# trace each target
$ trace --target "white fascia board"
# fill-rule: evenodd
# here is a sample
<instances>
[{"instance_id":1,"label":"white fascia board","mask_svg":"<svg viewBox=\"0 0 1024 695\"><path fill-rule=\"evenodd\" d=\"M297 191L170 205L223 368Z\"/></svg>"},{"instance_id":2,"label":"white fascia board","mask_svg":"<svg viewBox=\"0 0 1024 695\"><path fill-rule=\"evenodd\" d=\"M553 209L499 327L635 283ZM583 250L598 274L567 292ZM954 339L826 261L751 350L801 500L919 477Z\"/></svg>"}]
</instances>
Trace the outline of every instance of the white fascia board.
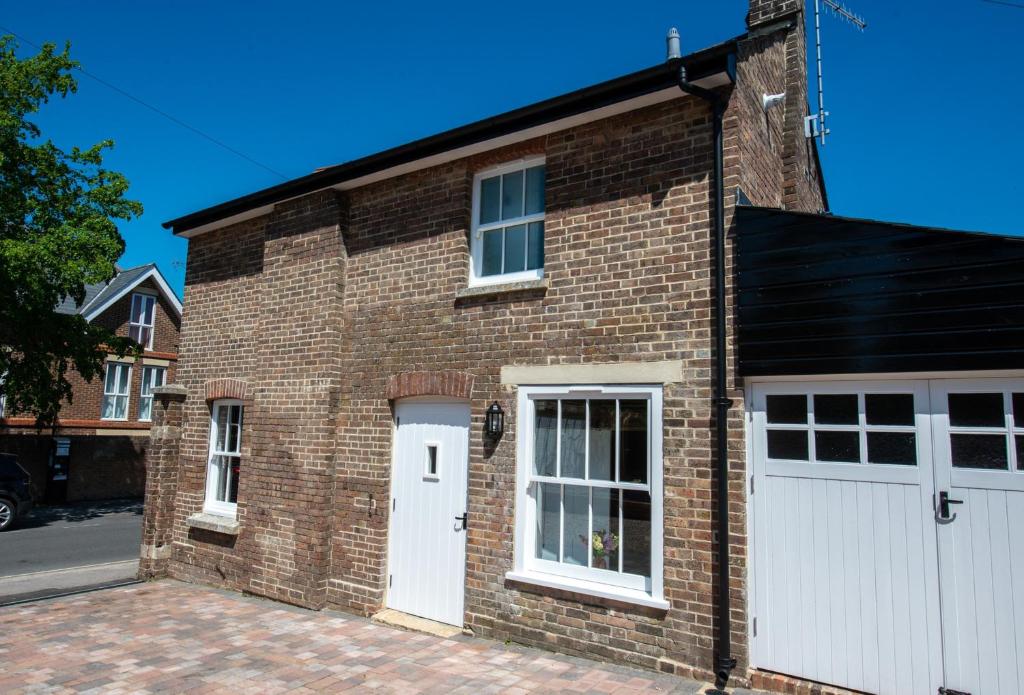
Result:
<instances>
[{"instance_id":1,"label":"white fascia board","mask_svg":"<svg viewBox=\"0 0 1024 695\"><path fill-rule=\"evenodd\" d=\"M163 277L155 266L117 293L96 307L87 307L88 311L82 313L87 322L91 322L117 301L132 291L140 284L147 279L153 279L164 296L175 310L180 319L182 314L182 305Z\"/></svg>"},{"instance_id":2,"label":"white fascia board","mask_svg":"<svg viewBox=\"0 0 1024 695\"><path fill-rule=\"evenodd\" d=\"M325 187L345 191L485 152L563 130L672 100L691 97L675 86L638 97L494 138L451 150ZM262 206L180 232L173 232L177 237L192 238L210 231L268 214L274 210L276 203ZM730 84L728 74L721 72L693 82L698 86L710 89ZM294 198L287 198L277 202L285 202Z\"/></svg>"}]
</instances>

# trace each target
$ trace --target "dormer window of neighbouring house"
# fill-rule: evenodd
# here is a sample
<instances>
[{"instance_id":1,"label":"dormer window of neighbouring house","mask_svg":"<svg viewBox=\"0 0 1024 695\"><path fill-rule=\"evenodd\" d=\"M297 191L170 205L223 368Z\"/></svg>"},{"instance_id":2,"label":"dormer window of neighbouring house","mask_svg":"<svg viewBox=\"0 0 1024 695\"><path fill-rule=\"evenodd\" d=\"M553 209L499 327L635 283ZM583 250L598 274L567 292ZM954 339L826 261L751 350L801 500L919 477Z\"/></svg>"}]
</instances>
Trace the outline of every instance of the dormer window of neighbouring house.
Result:
<instances>
[{"instance_id":1,"label":"dormer window of neighbouring house","mask_svg":"<svg viewBox=\"0 0 1024 695\"><path fill-rule=\"evenodd\" d=\"M136 293L132 295L132 300L129 327L129 337L133 339L146 349L151 351L153 344L153 340L155 317L155 310L156 296Z\"/></svg>"},{"instance_id":2,"label":"dormer window of neighbouring house","mask_svg":"<svg viewBox=\"0 0 1024 695\"><path fill-rule=\"evenodd\" d=\"M482 285L515 282L542 278L544 262L544 204L545 168L543 158L530 158L479 172L474 179L473 208L472 212L470 285Z\"/></svg>"}]
</instances>

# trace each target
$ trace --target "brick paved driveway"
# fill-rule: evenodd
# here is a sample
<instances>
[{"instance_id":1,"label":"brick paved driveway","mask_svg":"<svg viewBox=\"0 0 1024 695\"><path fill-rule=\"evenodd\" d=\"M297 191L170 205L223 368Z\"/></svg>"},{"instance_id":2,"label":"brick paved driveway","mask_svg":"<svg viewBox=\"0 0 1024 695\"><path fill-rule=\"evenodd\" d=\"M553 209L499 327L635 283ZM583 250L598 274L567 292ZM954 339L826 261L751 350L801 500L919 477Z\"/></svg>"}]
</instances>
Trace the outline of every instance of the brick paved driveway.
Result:
<instances>
[{"instance_id":1,"label":"brick paved driveway","mask_svg":"<svg viewBox=\"0 0 1024 695\"><path fill-rule=\"evenodd\" d=\"M383 626L361 618L330 612L312 612L173 581L162 581L0 609L0 693L193 693L270 693L350 692L474 694L493 693L698 693L701 687L696 682L467 637L445 639Z\"/></svg>"}]
</instances>

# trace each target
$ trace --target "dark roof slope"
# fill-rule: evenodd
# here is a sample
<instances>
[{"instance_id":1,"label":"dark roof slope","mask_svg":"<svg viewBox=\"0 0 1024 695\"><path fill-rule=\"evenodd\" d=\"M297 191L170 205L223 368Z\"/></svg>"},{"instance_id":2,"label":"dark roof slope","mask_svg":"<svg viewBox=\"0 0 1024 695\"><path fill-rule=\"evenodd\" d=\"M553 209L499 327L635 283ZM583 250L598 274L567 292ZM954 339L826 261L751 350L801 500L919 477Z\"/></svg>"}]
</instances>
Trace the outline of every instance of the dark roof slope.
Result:
<instances>
[{"instance_id":1,"label":"dark roof slope","mask_svg":"<svg viewBox=\"0 0 1024 695\"><path fill-rule=\"evenodd\" d=\"M321 169L307 175L163 223L164 227L179 233L260 207L303 195L393 167L568 117L672 87L677 84L678 67L674 64L665 63L495 116L346 163ZM686 66L689 78L694 81L732 69L731 57L735 50L737 37L684 57L681 62Z\"/></svg>"},{"instance_id":2,"label":"dark roof slope","mask_svg":"<svg viewBox=\"0 0 1024 695\"><path fill-rule=\"evenodd\" d=\"M1024 238L753 207L737 206L735 220L737 259L737 332L740 375L749 376L903 372L1024 368Z\"/></svg>"},{"instance_id":3,"label":"dark roof slope","mask_svg":"<svg viewBox=\"0 0 1024 695\"><path fill-rule=\"evenodd\" d=\"M55 308L55 312L63 314L80 314L85 315L88 309L100 306L110 298L138 282L143 275L156 268L155 262L125 269L117 267L117 274L107 283L101 283L87 284L85 296L81 304L76 304L73 298L65 297Z\"/></svg>"}]
</instances>

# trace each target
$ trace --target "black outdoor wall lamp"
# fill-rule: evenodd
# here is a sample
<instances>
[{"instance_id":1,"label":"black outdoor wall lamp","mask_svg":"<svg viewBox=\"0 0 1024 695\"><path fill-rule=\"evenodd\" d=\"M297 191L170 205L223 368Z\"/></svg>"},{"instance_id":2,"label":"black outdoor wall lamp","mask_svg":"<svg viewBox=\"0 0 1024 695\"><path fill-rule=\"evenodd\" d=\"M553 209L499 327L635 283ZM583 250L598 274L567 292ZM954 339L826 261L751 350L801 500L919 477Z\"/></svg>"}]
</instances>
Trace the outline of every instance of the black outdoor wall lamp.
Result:
<instances>
[{"instance_id":1,"label":"black outdoor wall lamp","mask_svg":"<svg viewBox=\"0 0 1024 695\"><path fill-rule=\"evenodd\" d=\"M502 435L504 427L504 412L499 403L495 400L488 408L486 412L485 423L485 431L488 436L495 438Z\"/></svg>"}]
</instances>

